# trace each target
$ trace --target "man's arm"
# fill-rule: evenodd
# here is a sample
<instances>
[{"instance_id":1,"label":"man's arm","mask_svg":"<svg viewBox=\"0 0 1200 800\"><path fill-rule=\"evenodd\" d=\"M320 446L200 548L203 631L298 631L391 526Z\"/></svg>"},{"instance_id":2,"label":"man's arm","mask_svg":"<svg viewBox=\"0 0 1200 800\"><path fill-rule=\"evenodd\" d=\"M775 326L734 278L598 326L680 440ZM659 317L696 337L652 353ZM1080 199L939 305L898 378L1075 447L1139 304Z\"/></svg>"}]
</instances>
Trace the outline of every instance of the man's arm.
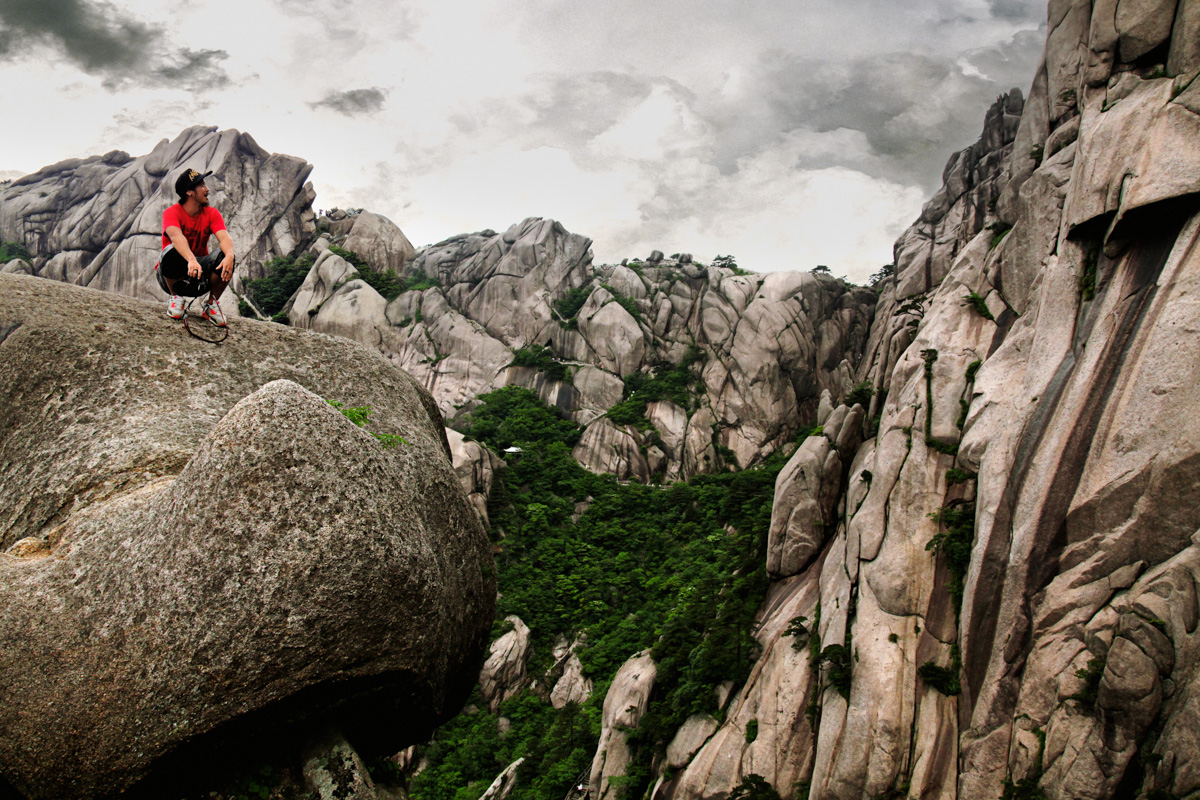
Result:
<instances>
[{"instance_id":1,"label":"man's arm","mask_svg":"<svg viewBox=\"0 0 1200 800\"><path fill-rule=\"evenodd\" d=\"M166 228L165 232L177 252L186 259L188 275L198 279L201 275L201 267L185 238L180 227L171 225Z\"/></svg>"},{"instance_id":2,"label":"man's arm","mask_svg":"<svg viewBox=\"0 0 1200 800\"><path fill-rule=\"evenodd\" d=\"M232 239L226 229L214 231L224 257L221 263L222 279L227 282L232 278L235 257L234 246Z\"/></svg>"}]
</instances>

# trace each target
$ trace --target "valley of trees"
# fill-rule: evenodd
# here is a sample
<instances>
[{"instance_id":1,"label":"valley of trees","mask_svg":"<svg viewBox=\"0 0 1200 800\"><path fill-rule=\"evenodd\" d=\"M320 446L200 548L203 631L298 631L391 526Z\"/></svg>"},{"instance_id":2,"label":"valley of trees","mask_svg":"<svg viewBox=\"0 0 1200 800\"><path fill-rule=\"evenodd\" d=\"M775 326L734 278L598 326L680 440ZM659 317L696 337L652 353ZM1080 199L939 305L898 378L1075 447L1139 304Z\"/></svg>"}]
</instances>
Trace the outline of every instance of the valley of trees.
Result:
<instances>
[{"instance_id":1,"label":"valley of trees","mask_svg":"<svg viewBox=\"0 0 1200 800\"><path fill-rule=\"evenodd\" d=\"M602 703L609 683L621 664L640 650L651 648L659 672L648 713L632 737L636 761L625 776L627 797L641 796L651 780L650 764L690 714L705 712L719 716L714 688L724 680L744 681L757 653L752 621L767 587L764 552L776 477L786 460L781 451L755 469L702 476L671 485L624 484L581 468L570 453L582 430L541 403L530 390L510 386L483 396L463 431L496 451L519 446L493 491L490 512L501 595L493 637L503 634L507 615L517 615L531 628L530 678L538 678L550 668L555 640L587 639L576 651L595 688L587 703L556 709L528 688L491 713L477 691L466 711L441 728L421 753L428 762L409 787L413 800L475 800L505 767L524 756L512 800L562 797L590 768L600 729ZM588 504L573 524L577 503ZM512 727L500 734L502 716Z\"/></svg>"}]
</instances>

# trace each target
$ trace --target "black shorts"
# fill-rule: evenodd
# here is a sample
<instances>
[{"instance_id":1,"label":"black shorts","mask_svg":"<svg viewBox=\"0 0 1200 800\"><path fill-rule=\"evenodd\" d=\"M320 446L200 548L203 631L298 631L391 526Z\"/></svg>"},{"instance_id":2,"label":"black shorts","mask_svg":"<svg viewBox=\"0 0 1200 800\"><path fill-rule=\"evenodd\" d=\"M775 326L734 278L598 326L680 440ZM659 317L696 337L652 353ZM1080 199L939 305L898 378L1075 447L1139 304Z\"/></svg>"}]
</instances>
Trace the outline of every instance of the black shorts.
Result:
<instances>
[{"instance_id":1,"label":"black shorts","mask_svg":"<svg viewBox=\"0 0 1200 800\"><path fill-rule=\"evenodd\" d=\"M161 253L159 268L164 277L174 280L188 277L186 260L172 245L168 245ZM222 250L218 249L197 259L201 267L202 277L206 278L213 273L218 272L224 256Z\"/></svg>"}]
</instances>

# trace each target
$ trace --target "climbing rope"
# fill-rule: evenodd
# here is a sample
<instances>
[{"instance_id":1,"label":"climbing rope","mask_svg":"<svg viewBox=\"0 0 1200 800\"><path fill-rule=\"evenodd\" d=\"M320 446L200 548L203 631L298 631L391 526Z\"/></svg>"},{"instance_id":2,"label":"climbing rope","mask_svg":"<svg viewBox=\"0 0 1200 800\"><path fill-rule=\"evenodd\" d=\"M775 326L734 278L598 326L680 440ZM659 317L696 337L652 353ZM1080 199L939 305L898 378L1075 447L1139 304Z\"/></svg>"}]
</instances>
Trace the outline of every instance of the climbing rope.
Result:
<instances>
[{"instance_id":1,"label":"climbing rope","mask_svg":"<svg viewBox=\"0 0 1200 800\"><path fill-rule=\"evenodd\" d=\"M196 317L195 329L188 323L192 304L197 298L192 296L187 302L181 322L185 330L193 337L209 343L221 343L228 337L228 327L219 326L201 315Z\"/></svg>"}]
</instances>

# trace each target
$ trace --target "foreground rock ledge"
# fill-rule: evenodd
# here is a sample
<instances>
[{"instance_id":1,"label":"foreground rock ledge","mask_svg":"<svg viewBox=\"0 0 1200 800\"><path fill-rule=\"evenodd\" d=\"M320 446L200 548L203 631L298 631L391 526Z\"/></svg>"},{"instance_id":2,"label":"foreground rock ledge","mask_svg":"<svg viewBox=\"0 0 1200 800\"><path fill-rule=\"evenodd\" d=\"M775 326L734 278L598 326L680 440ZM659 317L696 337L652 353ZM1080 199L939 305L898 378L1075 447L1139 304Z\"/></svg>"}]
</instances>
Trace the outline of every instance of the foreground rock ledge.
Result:
<instances>
[{"instance_id":1,"label":"foreground rock ledge","mask_svg":"<svg viewBox=\"0 0 1200 800\"><path fill-rule=\"evenodd\" d=\"M271 743L286 750L335 728L362 750L393 753L457 711L475 676L492 615L495 588L486 538L450 467L439 427L407 377L355 345L239 321L242 345L199 357L188 383L204 386L205 406L222 407L231 388L250 379L272 335L281 358L351 401L383 374L402 392L382 413L410 443L390 450L292 380L275 380L236 403L198 442L147 423L142 440L130 434L139 421L131 395L169 406L163 380L145 377L188 360L182 331L133 331L158 325L157 306L31 279L9 278L0 284L0 396L7 398L0 423L0 519L7 521L59 471L104 455L105 445L87 439L126 442L129 451L116 467L99 459L93 482L111 481L114 467L125 471L121 489L87 495L0 555L0 776L28 798L111 796L203 760L219 772L225 755ZM92 380L103 368L80 374L72 346L124 367L125 382ZM195 449L180 472L155 477L137 467L148 454L171 463L181 446ZM74 436L86 458L47 465L42 460ZM104 421L115 406L111 436L87 424L55 424L64 414ZM67 315L56 328L45 323L80 302L93 304L83 321Z\"/></svg>"}]
</instances>

